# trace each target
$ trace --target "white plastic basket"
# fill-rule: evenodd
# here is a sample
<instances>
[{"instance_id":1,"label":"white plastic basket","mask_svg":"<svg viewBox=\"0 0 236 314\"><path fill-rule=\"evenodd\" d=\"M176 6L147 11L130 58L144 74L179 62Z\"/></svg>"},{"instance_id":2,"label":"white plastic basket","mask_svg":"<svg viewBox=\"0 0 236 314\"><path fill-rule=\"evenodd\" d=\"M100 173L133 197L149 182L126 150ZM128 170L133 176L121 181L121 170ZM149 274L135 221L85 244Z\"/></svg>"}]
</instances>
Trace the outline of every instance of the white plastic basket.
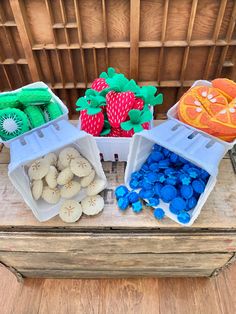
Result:
<instances>
[{"instance_id":1,"label":"white plastic basket","mask_svg":"<svg viewBox=\"0 0 236 314\"><path fill-rule=\"evenodd\" d=\"M201 209L206 201L216 182L216 178L218 173L218 166L225 153L225 147L220 143L211 139L200 132L194 131L190 128L180 123L179 121L167 120L167 121L156 127L148 131L143 131L134 135L132 139L125 174L125 183L128 187L132 172L139 170L152 150L152 146L156 143L170 150L208 172L210 176L204 192L200 197L195 208L190 211L191 220L183 226L191 226L200 213ZM170 212L168 204L161 201L159 205L164 210L166 215L177 223L182 224L177 220L177 216Z\"/></svg>"},{"instance_id":2,"label":"white plastic basket","mask_svg":"<svg viewBox=\"0 0 236 314\"><path fill-rule=\"evenodd\" d=\"M210 138L220 143L225 146L225 152L226 152L233 147L236 143L236 139L230 142L228 142L224 141L205 132L187 124L183 122L178 119L178 108L179 102L178 102L168 110L167 115L168 118L179 122L180 123L187 126L192 129L202 133L209 137ZM206 80L198 80L194 82L194 83L190 88L197 86L212 86L212 83Z\"/></svg>"},{"instance_id":3,"label":"white plastic basket","mask_svg":"<svg viewBox=\"0 0 236 314\"><path fill-rule=\"evenodd\" d=\"M4 141L0 136L0 143L2 143L7 147L9 147L11 142L17 139L19 139L37 130L39 130L55 122L62 120L62 119L67 120L68 120L68 109L64 103L53 93L51 89L48 88L48 90L52 95L52 99L56 101L60 106L62 110L63 114L59 117L51 121L49 121L43 125L32 129L27 132L12 139L7 141ZM30 84L23 87L32 88L42 88L49 87L43 82L37 82ZM10 92L5 92L1 94L7 94L20 91L23 88L20 88Z\"/></svg>"},{"instance_id":4,"label":"white plastic basket","mask_svg":"<svg viewBox=\"0 0 236 314\"><path fill-rule=\"evenodd\" d=\"M25 165L51 152L57 152L68 145L76 147L82 155L89 160L99 177L106 180L106 178L100 161L99 152L95 141L93 137L85 132L80 131L67 121L62 119L61 121L55 122L44 128L37 130L30 134L25 135L21 138L13 141L10 144L11 159L8 170L10 180L22 196L24 200L31 209L35 216L40 221L45 221L57 215L63 200L55 205L49 204L42 200L36 201L33 198L31 192L29 179L26 173ZM79 201L85 197L85 191L83 188L75 199Z\"/></svg>"},{"instance_id":5,"label":"white plastic basket","mask_svg":"<svg viewBox=\"0 0 236 314\"><path fill-rule=\"evenodd\" d=\"M98 148L100 152L101 159L104 161L127 161L128 157L129 149L132 137L112 137L106 136L108 137L94 137L96 141ZM150 129L154 128L153 127L153 119L150 123ZM79 120L78 127L80 130L81 123L80 119ZM153 115L153 107L151 107L150 110Z\"/></svg>"}]
</instances>

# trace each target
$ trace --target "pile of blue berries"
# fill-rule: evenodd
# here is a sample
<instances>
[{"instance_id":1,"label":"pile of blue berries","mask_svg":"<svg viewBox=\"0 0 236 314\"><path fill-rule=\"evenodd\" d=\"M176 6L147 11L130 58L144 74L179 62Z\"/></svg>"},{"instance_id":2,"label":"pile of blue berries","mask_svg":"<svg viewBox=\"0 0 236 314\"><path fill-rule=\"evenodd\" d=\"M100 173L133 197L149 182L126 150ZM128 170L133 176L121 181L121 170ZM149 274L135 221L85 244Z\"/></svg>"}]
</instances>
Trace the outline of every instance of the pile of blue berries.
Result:
<instances>
[{"instance_id":1,"label":"pile of blue berries","mask_svg":"<svg viewBox=\"0 0 236 314\"><path fill-rule=\"evenodd\" d=\"M123 210L127 208L130 204L132 206L134 211L139 212L142 208L142 204L140 200L145 200L147 206L155 208L153 213L155 218L160 219L164 218L164 213L163 209L158 207L160 201L168 203L170 212L176 215L178 221L184 224L189 222L191 218L191 211L196 205L200 196L204 191L210 175L204 170L200 168L178 155L165 148L155 144L150 154L144 163L138 171L132 173L129 185L133 189L130 193L125 186L118 187L115 192L119 208Z\"/></svg>"}]
</instances>

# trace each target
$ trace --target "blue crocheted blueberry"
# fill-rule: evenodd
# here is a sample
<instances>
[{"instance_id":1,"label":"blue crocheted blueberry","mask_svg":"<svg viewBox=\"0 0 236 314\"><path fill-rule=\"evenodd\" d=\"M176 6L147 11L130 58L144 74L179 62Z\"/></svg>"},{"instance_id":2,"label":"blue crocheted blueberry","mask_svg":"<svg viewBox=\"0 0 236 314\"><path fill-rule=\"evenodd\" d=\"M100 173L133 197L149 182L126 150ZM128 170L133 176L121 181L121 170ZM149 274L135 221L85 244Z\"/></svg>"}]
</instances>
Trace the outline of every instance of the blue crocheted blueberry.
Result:
<instances>
[{"instance_id":1,"label":"blue crocheted blueberry","mask_svg":"<svg viewBox=\"0 0 236 314\"><path fill-rule=\"evenodd\" d=\"M141 187L146 190L152 189L153 188L153 184L152 184L148 182L147 183L146 177L142 182Z\"/></svg>"},{"instance_id":2,"label":"blue crocheted blueberry","mask_svg":"<svg viewBox=\"0 0 236 314\"><path fill-rule=\"evenodd\" d=\"M148 201L147 202L146 205L152 207L157 207L155 206L159 205L160 202L158 198L150 198L146 200Z\"/></svg>"},{"instance_id":3,"label":"blue crocheted blueberry","mask_svg":"<svg viewBox=\"0 0 236 314\"><path fill-rule=\"evenodd\" d=\"M153 198L155 193L154 194L154 189L147 190L143 189L139 192L139 195L141 198L146 199ZM141 191L141 195L140 193ZM142 198L141 196L142 194Z\"/></svg>"},{"instance_id":4,"label":"blue crocheted blueberry","mask_svg":"<svg viewBox=\"0 0 236 314\"><path fill-rule=\"evenodd\" d=\"M171 185L166 185L161 189L160 194L160 196L163 201L167 203L171 201L171 200L177 196L177 191L175 187Z\"/></svg>"},{"instance_id":5,"label":"blue crocheted blueberry","mask_svg":"<svg viewBox=\"0 0 236 314\"><path fill-rule=\"evenodd\" d=\"M201 168L200 174L200 178L204 180L205 181L207 181L208 180L210 175L209 174L208 172L202 169Z\"/></svg>"},{"instance_id":6,"label":"blue crocheted blueberry","mask_svg":"<svg viewBox=\"0 0 236 314\"><path fill-rule=\"evenodd\" d=\"M157 182L154 186L154 191L156 195L160 197L161 193L161 190L163 186L160 182Z\"/></svg>"},{"instance_id":7,"label":"blue crocheted blueberry","mask_svg":"<svg viewBox=\"0 0 236 314\"><path fill-rule=\"evenodd\" d=\"M118 206L121 210L125 210L127 209L129 205L129 201L127 197L121 197L120 199L119 197L117 204L118 202Z\"/></svg>"},{"instance_id":8,"label":"blue crocheted blueberry","mask_svg":"<svg viewBox=\"0 0 236 314\"><path fill-rule=\"evenodd\" d=\"M159 167L158 163L154 162L151 164L150 163L149 169L152 171L158 172L159 171Z\"/></svg>"},{"instance_id":9,"label":"blue crocheted blueberry","mask_svg":"<svg viewBox=\"0 0 236 314\"><path fill-rule=\"evenodd\" d=\"M168 148L164 148L163 147L162 152L165 157L167 157L171 154L170 150L166 149Z\"/></svg>"},{"instance_id":10,"label":"blue crocheted blueberry","mask_svg":"<svg viewBox=\"0 0 236 314\"><path fill-rule=\"evenodd\" d=\"M196 206L197 202L197 198L194 196L193 195L190 199L189 198L187 202L187 206L186 210L190 210L194 208Z\"/></svg>"},{"instance_id":11,"label":"blue crocheted blueberry","mask_svg":"<svg viewBox=\"0 0 236 314\"><path fill-rule=\"evenodd\" d=\"M180 182L184 185L189 185L191 182L191 177L190 179L189 175L182 173L181 173L178 178Z\"/></svg>"},{"instance_id":12,"label":"blue crocheted blueberry","mask_svg":"<svg viewBox=\"0 0 236 314\"><path fill-rule=\"evenodd\" d=\"M135 179L131 179L129 184L132 189L137 189L139 186L139 181Z\"/></svg>"},{"instance_id":13,"label":"blue crocheted blueberry","mask_svg":"<svg viewBox=\"0 0 236 314\"><path fill-rule=\"evenodd\" d=\"M164 210L161 208L156 208L153 212L154 217L159 220L162 220L164 218L165 214Z\"/></svg>"},{"instance_id":14,"label":"blue crocheted blueberry","mask_svg":"<svg viewBox=\"0 0 236 314\"><path fill-rule=\"evenodd\" d=\"M129 191L126 186L122 185L120 186L118 186L115 190L115 195L117 199L118 199L125 196L129 193Z\"/></svg>"},{"instance_id":15,"label":"blue crocheted blueberry","mask_svg":"<svg viewBox=\"0 0 236 314\"><path fill-rule=\"evenodd\" d=\"M164 157L162 153L158 151L153 151L150 155L149 157L151 158L152 162L158 162L163 159L164 159Z\"/></svg>"},{"instance_id":16,"label":"blue crocheted blueberry","mask_svg":"<svg viewBox=\"0 0 236 314\"><path fill-rule=\"evenodd\" d=\"M188 161L184 158L180 156L179 157L179 161L184 164L188 163Z\"/></svg>"},{"instance_id":17,"label":"blue crocheted blueberry","mask_svg":"<svg viewBox=\"0 0 236 314\"><path fill-rule=\"evenodd\" d=\"M179 158L180 157L176 154L172 152L169 157L170 161L175 164L178 162Z\"/></svg>"},{"instance_id":18,"label":"blue crocheted blueberry","mask_svg":"<svg viewBox=\"0 0 236 314\"><path fill-rule=\"evenodd\" d=\"M145 173L149 172L149 165L145 163L144 163L141 168L140 171L141 173Z\"/></svg>"},{"instance_id":19,"label":"blue crocheted blueberry","mask_svg":"<svg viewBox=\"0 0 236 314\"><path fill-rule=\"evenodd\" d=\"M150 172L145 176L145 180L150 183L155 183L158 179L158 174L154 172Z\"/></svg>"},{"instance_id":20,"label":"blue crocheted blueberry","mask_svg":"<svg viewBox=\"0 0 236 314\"><path fill-rule=\"evenodd\" d=\"M165 180L165 184L174 185L178 184L177 183L177 179L173 177L169 177Z\"/></svg>"},{"instance_id":21,"label":"blue crocheted blueberry","mask_svg":"<svg viewBox=\"0 0 236 314\"><path fill-rule=\"evenodd\" d=\"M138 202L132 203L132 208L135 213L139 213L142 209L142 205L141 201L136 201Z\"/></svg>"},{"instance_id":22,"label":"blue crocheted blueberry","mask_svg":"<svg viewBox=\"0 0 236 314\"><path fill-rule=\"evenodd\" d=\"M199 179L198 180L194 180L192 183L193 190L197 193L200 194L204 192L205 188L205 184L203 180Z\"/></svg>"},{"instance_id":23,"label":"blue crocheted blueberry","mask_svg":"<svg viewBox=\"0 0 236 314\"><path fill-rule=\"evenodd\" d=\"M135 173L134 171L131 175L131 179L134 179L138 181L142 179L143 177L142 173L141 175L137 170Z\"/></svg>"},{"instance_id":24,"label":"blue crocheted blueberry","mask_svg":"<svg viewBox=\"0 0 236 314\"><path fill-rule=\"evenodd\" d=\"M161 160L158 162L159 168L164 169L168 168L170 164L170 163L169 159L163 159L165 160Z\"/></svg>"},{"instance_id":25,"label":"blue crocheted blueberry","mask_svg":"<svg viewBox=\"0 0 236 314\"><path fill-rule=\"evenodd\" d=\"M139 194L137 192L133 191L128 194L128 199L130 203L133 203L138 201L139 199Z\"/></svg>"},{"instance_id":26,"label":"blue crocheted blueberry","mask_svg":"<svg viewBox=\"0 0 236 314\"><path fill-rule=\"evenodd\" d=\"M196 179L199 175L200 173L198 169L193 167L192 167L187 170L187 171L190 177Z\"/></svg>"},{"instance_id":27,"label":"blue crocheted blueberry","mask_svg":"<svg viewBox=\"0 0 236 314\"><path fill-rule=\"evenodd\" d=\"M182 185L180 189L181 196L185 199L190 199L193 195L193 189L191 185Z\"/></svg>"},{"instance_id":28,"label":"blue crocheted blueberry","mask_svg":"<svg viewBox=\"0 0 236 314\"><path fill-rule=\"evenodd\" d=\"M170 211L175 214L177 214L181 211L186 209L186 202L183 198L179 197L175 197L171 202L169 206Z\"/></svg>"},{"instance_id":29,"label":"blue crocheted blueberry","mask_svg":"<svg viewBox=\"0 0 236 314\"><path fill-rule=\"evenodd\" d=\"M188 213L184 211L182 212L180 212L177 216L177 220L181 223L186 224L190 221L191 217L190 217L189 213Z\"/></svg>"},{"instance_id":30,"label":"blue crocheted blueberry","mask_svg":"<svg viewBox=\"0 0 236 314\"><path fill-rule=\"evenodd\" d=\"M158 181L162 183L166 180L166 178L164 174L162 173L159 173L157 174L158 176L157 182Z\"/></svg>"},{"instance_id":31,"label":"blue crocheted blueberry","mask_svg":"<svg viewBox=\"0 0 236 314\"><path fill-rule=\"evenodd\" d=\"M159 144L154 144L153 146L153 150L158 151L162 151L162 146L158 145Z\"/></svg>"}]
</instances>

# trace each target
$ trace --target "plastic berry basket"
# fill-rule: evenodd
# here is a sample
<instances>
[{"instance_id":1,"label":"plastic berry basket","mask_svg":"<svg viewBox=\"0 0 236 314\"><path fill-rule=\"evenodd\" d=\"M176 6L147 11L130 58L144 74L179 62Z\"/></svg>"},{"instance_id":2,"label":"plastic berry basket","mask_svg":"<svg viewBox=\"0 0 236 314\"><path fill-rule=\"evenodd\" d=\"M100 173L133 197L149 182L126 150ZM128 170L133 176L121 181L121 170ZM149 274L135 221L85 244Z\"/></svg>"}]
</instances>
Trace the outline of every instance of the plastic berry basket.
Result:
<instances>
[{"instance_id":1,"label":"plastic berry basket","mask_svg":"<svg viewBox=\"0 0 236 314\"><path fill-rule=\"evenodd\" d=\"M152 149L153 144L158 144L163 147L168 149L173 152L189 161L208 172L210 176L204 191L201 195L196 205L189 213L191 217L190 221L186 224L182 224L177 220L177 216L172 213L169 209L169 204L165 203L161 200L158 207L162 207L165 212L166 216L178 223L185 226L191 226L200 214L202 208L215 185L218 172L218 166L225 153L225 146L219 142L211 139L204 134L192 130L192 128L186 126L177 121L169 120L148 131L143 131L134 135L132 139L125 174L125 183L128 187L131 175L134 171L138 171L149 155Z\"/></svg>"},{"instance_id":2,"label":"plastic berry basket","mask_svg":"<svg viewBox=\"0 0 236 314\"><path fill-rule=\"evenodd\" d=\"M64 103L53 93L51 89L48 88L48 90L52 95L52 99L56 101L60 106L62 110L62 115L59 117L51 121L46 122L44 125L32 129L27 132L12 139L7 141L4 141L0 136L0 143L3 143L6 147L10 147L10 143L15 140L18 139L24 138L24 136L25 136L32 133L33 132L41 129L55 122L62 120L68 120L68 109ZM23 87L32 88L42 88L49 87L43 82L36 82L31 84L23 86ZM4 94L8 94L16 92L18 92L22 89L20 88L13 91L1 93Z\"/></svg>"},{"instance_id":3,"label":"plastic berry basket","mask_svg":"<svg viewBox=\"0 0 236 314\"><path fill-rule=\"evenodd\" d=\"M101 159L104 161L127 161L129 152L130 145L132 138L126 137L112 137L106 136L108 137L94 137L96 141L98 148L100 152ZM150 123L150 129L154 128L153 127L153 119ZM80 120L79 118L78 128L80 129ZM151 106L150 110L153 114L153 109Z\"/></svg>"},{"instance_id":4,"label":"plastic berry basket","mask_svg":"<svg viewBox=\"0 0 236 314\"><path fill-rule=\"evenodd\" d=\"M228 142L224 141L205 132L187 124L183 122L178 119L178 108L179 102L178 102L168 110L167 115L168 118L173 120L178 121L178 123L182 124L187 126L193 130L197 131L204 134L213 140L214 140L224 145L225 149L225 153L230 149L236 144L236 139L230 142ZM194 82L194 83L190 88L197 86L212 86L211 82L206 80L198 80Z\"/></svg>"},{"instance_id":5,"label":"plastic berry basket","mask_svg":"<svg viewBox=\"0 0 236 314\"><path fill-rule=\"evenodd\" d=\"M54 122L49 125L24 136L24 138L20 138L10 142L10 152L11 160L8 169L8 174L12 183L21 195L26 203L31 209L35 216L40 221L45 221L57 215L63 200L62 198L56 205L49 204L42 200L36 201L32 197L28 175L26 173L26 165L32 161L41 157L51 152L57 152L68 145L73 146L79 150L83 156L89 160L99 177L106 180L106 178L100 161L98 148L93 137L85 132L79 130L67 121L63 120ZM74 199L81 201L86 196L84 188L80 192Z\"/></svg>"}]
</instances>

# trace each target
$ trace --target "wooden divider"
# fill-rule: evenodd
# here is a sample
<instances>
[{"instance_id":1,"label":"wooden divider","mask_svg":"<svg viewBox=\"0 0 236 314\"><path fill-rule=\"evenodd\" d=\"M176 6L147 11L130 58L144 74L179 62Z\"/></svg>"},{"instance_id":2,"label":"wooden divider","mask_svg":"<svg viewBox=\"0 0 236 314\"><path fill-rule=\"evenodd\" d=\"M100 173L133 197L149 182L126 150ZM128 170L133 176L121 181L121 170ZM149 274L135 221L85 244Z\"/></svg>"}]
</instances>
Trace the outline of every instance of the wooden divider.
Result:
<instances>
[{"instance_id":1,"label":"wooden divider","mask_svg":"<svg viewBox=\"0 0 236 314\"><path fill-rule=\"evenodd\" d=\"M33 81L44 80L68 106L72 117L76 118L75 105L76 100L98 75L102 71L106 70L107 66L113 66L118 70L135 79L142 85L151 84L158 86L165 96L164 105L156 109L156 117L166 112L196 79L211 79L215 77L224 76L236 80L236 34L235 30L236 4L233 0L120 0L2 0L0 4L0 91L11 90Z\"/></svg>"}]
</instances>

